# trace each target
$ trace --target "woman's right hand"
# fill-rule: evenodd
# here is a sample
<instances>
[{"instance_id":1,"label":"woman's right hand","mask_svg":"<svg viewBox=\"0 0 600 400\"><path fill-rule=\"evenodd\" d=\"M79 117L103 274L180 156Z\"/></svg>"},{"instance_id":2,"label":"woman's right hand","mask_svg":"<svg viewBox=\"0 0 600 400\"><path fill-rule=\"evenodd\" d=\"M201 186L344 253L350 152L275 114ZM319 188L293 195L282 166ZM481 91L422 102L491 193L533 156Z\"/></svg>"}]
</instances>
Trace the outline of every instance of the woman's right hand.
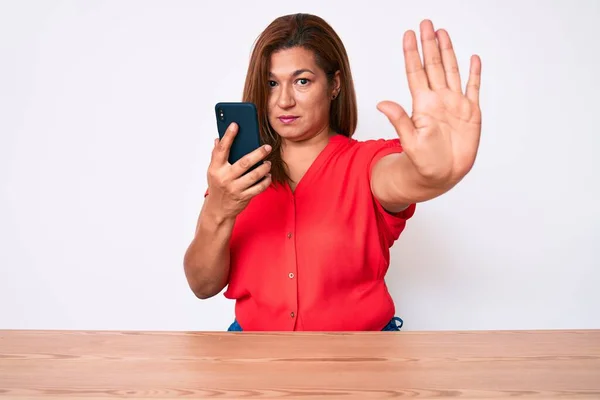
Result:
<instances>
[{"instance_id":1,"label":"woman's right hand","mask_svg":"<svg viewBox=\"0 0 600 400\"><path fill-rule=\"evenodd\" d=\"M232 165L228 161L230 149L239 127L233 122L229 126L221 140L216 139L207 175L208 189L207 206L211 209L212 213L222 219L234 219L247 205L252 198L266 190L271 183L271 177L270 172L271 164L268 160L252 171L244 175L244 173L257 163L266 158L272 149L270 145L265 145L244 156Z\"/></svg>"}]
</instances>

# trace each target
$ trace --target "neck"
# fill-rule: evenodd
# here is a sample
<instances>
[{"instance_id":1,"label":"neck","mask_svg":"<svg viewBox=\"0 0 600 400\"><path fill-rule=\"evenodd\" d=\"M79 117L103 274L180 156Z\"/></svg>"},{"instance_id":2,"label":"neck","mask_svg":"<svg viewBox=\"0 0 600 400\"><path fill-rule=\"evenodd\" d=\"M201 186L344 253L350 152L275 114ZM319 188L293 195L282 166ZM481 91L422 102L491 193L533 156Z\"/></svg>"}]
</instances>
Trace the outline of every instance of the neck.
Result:
<instances>
[{"instance_id":1,"label":"neck","mask_svg":"<svg viewBox=\"0 0 600 400\"><path fill-rule=\"evenodd\" d=\"M322 150L326 147L330 138L336 134L327 127L316 134L307 139L297 141L293 141L284 139L282 143L281 152L282 159L285 163L288 174L292 182L290 182L292 190L299 181Z\"/></svg>"},{"instance_id":2,"label":"neck","mask_svg":"<svg viewBox=\"0 0 600 400\"><path fill-rule=\"evenodd\" d=\"M330 137L334 136L336 132L332 132L327 126L316 134L307 139L296 141L294 141L283 139L281 149L282 160L288 165L307 158L313 160L328 144Z\"/></svg>"}]
</instances>

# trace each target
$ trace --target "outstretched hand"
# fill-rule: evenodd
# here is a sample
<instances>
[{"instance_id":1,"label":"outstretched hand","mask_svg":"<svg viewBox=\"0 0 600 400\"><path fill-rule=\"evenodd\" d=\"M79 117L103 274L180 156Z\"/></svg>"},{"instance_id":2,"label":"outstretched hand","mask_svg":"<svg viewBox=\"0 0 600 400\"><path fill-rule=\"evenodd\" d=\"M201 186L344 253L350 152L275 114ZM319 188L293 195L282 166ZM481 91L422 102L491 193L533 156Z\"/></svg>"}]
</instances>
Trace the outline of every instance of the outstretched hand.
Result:
<instances>
[{"instance_id":1,"label":"outstretched hand","mask_svg":"<svg viewBox=\"0 0 600 400\"><path fill-rule=\"evenodd\" d=\"M481 59L476 55L471 56L469 76L465 91L463 91L457 62L451 40L447 32L442 29L435 32L431 21L425 20L420 25L424 64L423 64L418 50L415 33L411 30L406 32L403 39L403 47L407 77L413 104L413 109L411 117L399 104L389 101L378 103L377 108L386 115L394 127L400 139L404 152L425 184L436 186L452 186L461 180L471 169L475 161L479 145L481 130L481 111L479 107L479 95L481 68Z\"/></svg>"}]
</instances>

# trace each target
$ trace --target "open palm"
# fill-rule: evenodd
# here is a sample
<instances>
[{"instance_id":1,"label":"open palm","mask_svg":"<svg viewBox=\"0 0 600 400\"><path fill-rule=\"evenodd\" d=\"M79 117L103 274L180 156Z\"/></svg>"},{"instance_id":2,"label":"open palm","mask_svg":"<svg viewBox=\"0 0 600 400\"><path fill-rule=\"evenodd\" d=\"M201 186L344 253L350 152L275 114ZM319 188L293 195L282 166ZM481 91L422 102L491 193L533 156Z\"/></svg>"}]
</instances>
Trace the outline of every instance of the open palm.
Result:
<instances>
[{"instance_id":1,"label":"open palm","mask_svg":"<svg viewBox=\"0 0 600 400\"><path fill-rule=\"evenodd\" d=\"M454 49L448 33L442 29L435 32L431 21L425 19L420 26L424 65L421 61L414 31L407 31L404 36L403 45L407 78L413 102L413 109L410 117L400 105L390 101L385 101L378 104L378 109L386 115L394 127L400 139L404 152L419 173L426 182L435 185L453 185L462 179L471 169L475 161L479 144L481 131L481 111L479 107L479 93L481 70L481 61L477 55L471 56L469 77L464 94Z\"/></svg>"}]
</instances>

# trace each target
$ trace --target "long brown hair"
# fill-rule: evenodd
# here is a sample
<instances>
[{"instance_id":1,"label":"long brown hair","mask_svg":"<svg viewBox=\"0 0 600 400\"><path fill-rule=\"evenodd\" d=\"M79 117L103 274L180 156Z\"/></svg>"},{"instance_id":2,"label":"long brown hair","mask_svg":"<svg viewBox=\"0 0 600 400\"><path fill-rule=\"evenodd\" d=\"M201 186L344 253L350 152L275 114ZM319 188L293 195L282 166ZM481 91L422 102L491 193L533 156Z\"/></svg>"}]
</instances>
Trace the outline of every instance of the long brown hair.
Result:
<instances>
[{"instance_id":1,"label":"long brown hair","mask_svg":"<svg viewBox=\"0 0 600 400\"><path fill-rule=\"evenodd\" d=\"M340 92L331 105L329 124L331 129L340 134L350 137L354 134L357 124L357 109L355 92L348 57L341 39L328 23L318 16L300 13L278 17L260 34L255 43L250 60L244 88L243 101L254 103L257 108L262 143L271 145L273 149L267 160L272 162L271 173L273 183L287 183L289 179L281 154L281 139L271 126L268 119L268 105L269 89L268 84L271 54L279 50L300 47L310 50L314 54L316 63L326 74L331 84L336 71L340 71Z\"/></svg>"}]
</instances>

